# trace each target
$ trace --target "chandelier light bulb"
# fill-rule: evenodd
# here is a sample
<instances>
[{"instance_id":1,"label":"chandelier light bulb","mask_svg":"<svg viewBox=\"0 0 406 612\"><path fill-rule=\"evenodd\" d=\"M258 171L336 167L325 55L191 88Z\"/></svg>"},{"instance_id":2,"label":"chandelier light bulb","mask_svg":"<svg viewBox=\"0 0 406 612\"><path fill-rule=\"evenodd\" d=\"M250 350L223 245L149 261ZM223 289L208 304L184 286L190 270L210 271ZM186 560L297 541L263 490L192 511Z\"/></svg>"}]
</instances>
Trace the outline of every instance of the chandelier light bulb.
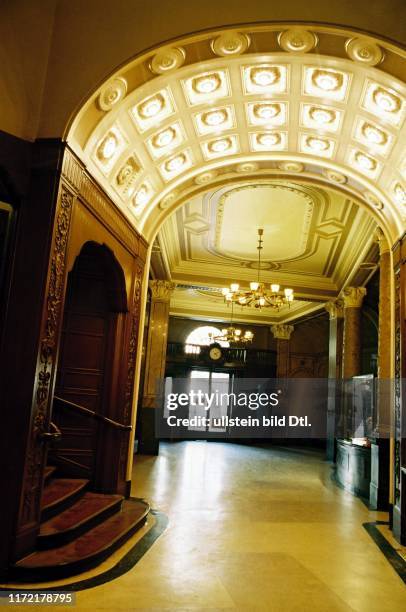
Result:
<instances>
[{"instance_id":1,"label":"chandelier light bulb","mask_svg":"<svg viewBox=\"0 0 406 612\"><path fill-rule=\"evenodd\" d=\"M243 296L241 296L238 300L239 303L243 305L244 304L246 303L246 298Z\"/></svg>"},{"instance_id":2,"label":"chandelier light bulb","mask_svg":"<svg viewBox=\"0 0 406 612\"><path fill-rule=\"evenodd\" d=\"M230 286L231 291L233 292L237 292L239 289L239 284L237 283L232 283Z\"/></svg>"},{"instance_id":3,"label":"chandelier light bulb","mask_svg":"<svg viewBox=\"0 0 406 612\"><path fill-rule=\"evenodd\" d=\"M293 289L289 288L285 288L284 293L286 294L284 295L288 297L292 295L293 295Z\"/></svg>"},{"instance_id":4,"label":"chandelier light bulb","mask_svg":"<svg viewBox=\"0 0 406 612\"><path fill-rule=\"evenodd\" d=\"M227 301L231 301L233 297L233 294L231 293L227 293L225 297Z\"/></svg>"},{"instance_id":5,"label":"chandelier light bulb","mask_svg":"<svg viewBox=\"0 0 406 612\"><path fill-rule=\"evenodd\" d=\"M260 297L259 300L259 304L260 306L264 306L265 304L265 299L264 297Z\"/></svg>"},{"instance_id":6,"label":"chandelier light bulb","mask_svg":"<svg viewBox=\"0 0 406 612\"><path fill-rule=\"evenodd\" d=\"M221 291L223 296L225 296L229 293L229 289L227 288L222 288L222 290Z\"/></svg>"},{"instance_id":7,"label":"chandelier light bulb","mask_svg":"<svg viewBox=\"0 0 406 612\"><path fill-rule=\"evenodd\" d=\"M278 284L271 284L271 291L274 293L278 293L280 288L280 285Z\"/></svg>"},{"instance_id":8,"label":"chandelier light bulb","mask_svg":"<svg viewBox=\"0 0 406 612\"><path fill-rule=\"evenodd\" d=\"M250 285L250 289L253 291L257 291L259 287L259 282L251 282Z\"/></svg>"},{"instance_id":9,"label":"chandelier light bulb","mask_svg":"<svg viewBox=\"0 0 406 612\"><path fill-rule=\"evenodd\" d=\"M235 329L235 334L237 337L241 335L241 329Z\"/></svg>"}]
</instances>

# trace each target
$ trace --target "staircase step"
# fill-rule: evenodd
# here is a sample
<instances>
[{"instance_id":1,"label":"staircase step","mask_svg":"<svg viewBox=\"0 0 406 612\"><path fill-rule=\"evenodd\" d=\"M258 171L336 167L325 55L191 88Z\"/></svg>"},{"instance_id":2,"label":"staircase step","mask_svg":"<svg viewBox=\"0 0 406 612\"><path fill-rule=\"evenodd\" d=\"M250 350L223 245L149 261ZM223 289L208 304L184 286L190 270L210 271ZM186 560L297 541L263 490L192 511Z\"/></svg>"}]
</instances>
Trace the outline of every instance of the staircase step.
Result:
<instances>
[{"instance_id":1,"label":"staircase step","mask_svg":"<svg viewBox=\"0 0 406 612\"><path fill-rule=\"evenodd\" d=\"M64 510L75 502L82 493L90 481L86 479L77 479L55 478L49 481L44 488L41 503L41 521L46 521L60 512Z\"/></svg>"},{"instance_id":2,"label":"staircase step","mask_svg":"<svg viewBox=\"0 0 406 612\"><path fill-rule=\"evenodd\" d=\"M52 475L53 475L57 468L54 466L48 466L45 468L44 477L44 483L47 483L50 479Z\"/></svg>"},{"instance_id":3,"label":"staircase step","mask_svg":"<svg viewBox=\"0 0 406 612\"><path fill-rule=\"evenodd\" d=\"M85 492L83 496L70 507L47 521L41 524L37 544L41 549L59 546L69 541L95 526L119 510L124 497L120 495L108 495L89 492Z\"/></svg>"},{"instance_id":4,"label":"staircase step","mask_svg":"<svg viewBox=\"0 0 406 612\"><path fill-rule=\"evenodd\" d=\"M125 500L122 505L122 509L102 523L93 528L69 543L54 549L37 551L23 558L15 564L14 569L17 577L32 580L48 580L58 577L67 577L89 569L95 566L105 559L138 529L144 524L150 507L146 502L135 500Z\"/></svg>"}]
</instances>

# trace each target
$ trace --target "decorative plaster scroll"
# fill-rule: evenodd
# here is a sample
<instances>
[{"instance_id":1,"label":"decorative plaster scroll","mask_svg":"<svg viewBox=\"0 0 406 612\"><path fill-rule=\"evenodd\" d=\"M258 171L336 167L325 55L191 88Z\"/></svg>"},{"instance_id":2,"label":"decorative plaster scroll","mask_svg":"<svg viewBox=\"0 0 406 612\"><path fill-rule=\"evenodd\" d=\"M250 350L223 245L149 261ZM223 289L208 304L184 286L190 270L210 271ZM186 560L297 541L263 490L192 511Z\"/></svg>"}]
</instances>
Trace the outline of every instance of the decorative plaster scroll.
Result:
<instances>
[{"instance_id":1,"label":"decorative plaster scroll","mask_svg":"<svg viewBox=\"0 0 406 612\"><path fill-rule=\"evenodd\" d=\"M278 37L278 42L280 46L284 51L292 53L306 53L313 49L318 44L318 36L314 33L299 27L294 27L280 33Z\"/></svg>"}]
</instances>

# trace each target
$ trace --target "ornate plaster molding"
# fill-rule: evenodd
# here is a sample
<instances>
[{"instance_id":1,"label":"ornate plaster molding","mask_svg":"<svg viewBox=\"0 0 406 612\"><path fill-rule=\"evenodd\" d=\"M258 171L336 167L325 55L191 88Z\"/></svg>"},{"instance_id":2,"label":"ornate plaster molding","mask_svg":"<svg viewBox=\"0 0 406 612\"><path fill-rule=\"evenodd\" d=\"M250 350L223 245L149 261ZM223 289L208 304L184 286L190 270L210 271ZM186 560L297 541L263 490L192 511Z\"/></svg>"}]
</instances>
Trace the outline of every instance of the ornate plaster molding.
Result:
<instances>
[{"instance_id":1,"label":"ornate plaster molding","mask_svg":"<svg viewBox=\"0 0 406 612\"><path fill-rule=\"evenodd\" d=\"M343 291L342 297L344 304L344 308L359 308L362 306L362 302L367 292L366 287L346 287Z\"/></svg>"},{"instance_id":2,"label":"ornate plaster molding","mask_svg":"<svg viewBox=\"0 0 406 612\"><path fill-rule=\"evenodd\" d=\"M343 300L339 300L327 302L325 305L325 309L329 314L330 321L338 318L342 318L344 315L344 305Z\"/></svg>"},{"instance_id":3,"label":"ornate plaster molding","mask_svg":"<svg viewBox=\"0 0 406 612\"><path fill-rule=\"evenodd\" d=\"M149 283L149 287L151 290L152 300L157 301L170 301L172 293L176 287L176 283L170 281L162 280L150 280Z\"/></svg>"},{"instance_id":4,"label":"ornate plaster molding","mask_svg":"<svg viewBox=\"0 0 406 612\"><path fill-rule=\"evenodd\" d=\"M381 228L378 227L375 232L375 236L377 243L378 241L380 256L381 256L385 253L389 252L390 248L387 240Z\"/></svg>"},{"instance_id":5,"label":"ornate plaster molding","mask_svg":"<svg viewBox=\"0 0 406 612\"><path fill-rule=\"evenodd\" d=\"M271 330L273 334L275 339L282 340L289 340L294 330L294 326L293 325L281 324L276 324L271 326Z\"/></svg>"}]
</instances>

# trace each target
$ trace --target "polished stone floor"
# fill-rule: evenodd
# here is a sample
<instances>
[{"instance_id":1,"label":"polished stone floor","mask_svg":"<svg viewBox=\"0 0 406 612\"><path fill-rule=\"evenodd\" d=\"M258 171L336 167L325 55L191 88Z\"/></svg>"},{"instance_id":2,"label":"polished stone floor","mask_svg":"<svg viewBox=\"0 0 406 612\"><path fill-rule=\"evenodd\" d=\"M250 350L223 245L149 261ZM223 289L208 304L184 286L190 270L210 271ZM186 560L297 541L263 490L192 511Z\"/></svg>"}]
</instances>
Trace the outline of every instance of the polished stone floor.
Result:
<instances>
[{"instance_id":1,"label":"polished stone floor","mask_svg":"<svg viewBox=\"0 0 406 612\"><path fill-rule=\"evenodd\" d=\"M249 610L329 612L343 611L394 612L406 610L406 587L363 527L362 523L387 518L385 514L369 511L361 501L336 487L330 479L331 467L324 461L321 453L309 450L251 447L242 445L191 441L162 445L159 457L137 456L134 467L132 495L149 499L151 506L166 513L169 518L168 528L133 569L114 581L98 587L78 592L76 609L113 610Z\"/></svg>"}]
</instances>

